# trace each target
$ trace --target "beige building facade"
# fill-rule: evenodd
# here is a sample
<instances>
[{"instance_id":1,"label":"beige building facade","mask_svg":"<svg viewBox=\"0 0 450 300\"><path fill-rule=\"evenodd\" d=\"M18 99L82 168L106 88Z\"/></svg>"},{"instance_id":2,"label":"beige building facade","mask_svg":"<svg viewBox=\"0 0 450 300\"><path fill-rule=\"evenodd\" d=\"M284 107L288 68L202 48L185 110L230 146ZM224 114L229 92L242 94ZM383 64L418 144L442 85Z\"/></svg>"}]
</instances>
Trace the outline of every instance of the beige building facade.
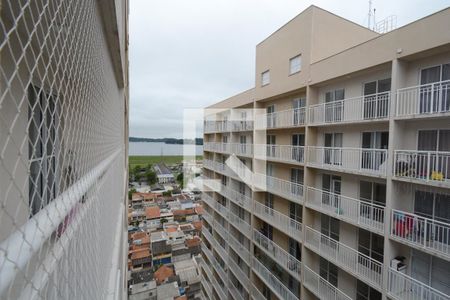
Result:
<instances>
[{"instance_id":1,"label":"beige building facade","mask_svg":"<svg viewBox=\"0 0 450 300\"><path fill-rule=\"evenodd\" d=\"M450 7L385 34L379 34L312 5L256 46L255 87L211 106L206 109L204 127L204 187L203 200L205 204L202 251L203 293L209 299L430 299L450 299Z\"/></svg>"}]
</instances>

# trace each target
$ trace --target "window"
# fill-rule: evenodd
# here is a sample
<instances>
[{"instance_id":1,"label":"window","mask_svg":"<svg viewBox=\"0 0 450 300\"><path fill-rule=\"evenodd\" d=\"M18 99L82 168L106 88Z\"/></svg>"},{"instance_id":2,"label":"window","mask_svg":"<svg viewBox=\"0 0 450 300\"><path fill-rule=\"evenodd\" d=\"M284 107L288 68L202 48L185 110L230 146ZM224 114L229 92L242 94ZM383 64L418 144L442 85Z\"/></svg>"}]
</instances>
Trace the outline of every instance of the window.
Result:
<instances>
[{"instance_id":1,"label":"window","mask_svg":"<svg viewBox=\"0 0 450 300\"><path fill-rule=\"evenodd\" d=\"M62 130L62 126L59 103L57 97L47 94L43 89L30 85L29 90L28 129L29 135L28 150L30 174L29 179L29 202L31 215L35 214L54 199L58 193L59 173L57 166L59 162L60 140L60 134ZM68 173L69 180L74 176ZM71 185L71 182L66 183Z\"/></svg>"},{"instance_id":2,"label":"window","mask_svg":"<svg viewBox=\"0 0 450 300\"><path fill-rule=\"evenodd\" d=\"M332 91L326 92L325 97L325 122L339 122L343 120L344 112L344 102L343 102L345 95L345 89L337 89Z\"/></svg>"},{"instance_id":3,"label":"window","mask_svg":"<svg viewBox=\"0 0 450 300\"><path fill-rule=\"evenodd\" d=\"M357 280L357 296L356 300L381 300L382 296L380 292L374 289L363 282L359 280Z\"/></svg>"},{"instance_id":4,"label":"window","mask_svg":"<svg viewBox=\"0 0 450 300\"><path fill-rule=\"evenodd\" d=\"M450 194L439 193L435 193L426 191L416 190L415 194L414 209L414 213L424 217L432 219L443 222L450 223ZM436 232L434 233L436 237L443 236L449 230L444 230L441 232L436 228Z\"/></svg>"},{"instance_id":5,"label":"window","mask_svg":"<svg viewBox=\"0 0 450 300\"><path fill-rule=\"evenodd\" d=\"M420 79L421 88L420 89L420 101L419 108L421 113L447 112L450 111L450 91L448 88L448 80L450 80L450 63L445 64L423 69L421 70Z\"/></svg>"},{"instance_id":6,"label":"window","mask_svg":"<svg viewBox=\"0 0 450 300\"><path fill-rule=\"evenodd\" d=\"M411 266L411 276L415 279L440 291L445 294L450 294L450 262L446 261L434 256L425 253L418 250L412 249Z\"/></svg>"},{"instance_id":7,"label":"window","mask_svg":"<svg viewBox=\"0 0 450 300\"><path fill-rule=\"evenodd\" d=\"M324 154L324 162L327 164L341 165L342 163L342 152L343 142L343 133L325 133L324 136L324 147L325 145Z\"/></svg>"},{"instance_id":8,"label":"window","mask_svg":"<svg viewBox=\"0 0 450 300\"><path fill-rule=\"evenodd\" d=\"M358 251L380 262L383 262L384 244L384 240L382 236L376 234L363 229L359 228L358 237Z\"/></svg>"},{"instance_id":9,"label":"window","mask_svg":"<svg viewBox=\"0 0 450 300\"><path fill-rule=\"evenodd\" d=\"M301 71L301 55L298 55L290 59L290 74L293 74Z\"/></svg>"},{"instance_id":10,"label":"window","mask_svg":"<svg viewBox=\"0 0 450 300\"><path fill-rule=\"evenodd\" d=\"M266 71L261 74L261 86L264 86L269 84L270 82L270 74L269 70Z\"/></svg>"},{"instance_id":11,"label":"window","mask_svg":"<svg viewBox=\"0 0 450 300\"><path fill-rule=\"evenodd\" d=\"M293 98L292 107L294 112L293 117L293 124L295 125L299 125L304 123L305 121L305 111L304 107L306 106L306 98L295 98L294 100Z\"/></svg>"},{"instance_id":12,"label":"window","mask_svg":"<svg viewBox=\"0 0 450 300\"><path fill-rule=\"evenodd\" d=\"M338 268L333 264L327 260L321 257L320 260L320 276L326 280L334 286L337 287L338 283Z\"/></svg>"},{"instance_id":13,"label":"window","mask_svg":"<svg viewBox=\"0 0 450 300\"><path fill-rule=\"evenodd\" d=\"M321 233L328 237L329 237L337 241L339 241L339 229L340 225L339 220L321 213Z\"/></svg>"},{"instance_id":14,"label":"window","mask_svg":"<svg viewBox=\"0 0 450 300\"><path fill-rule=\"evenodd\" d=\"M364 119L383 118L388 117L389 101L389 97L391 86L391 79L389 78L387 79L380 80L369 82L364 84L364 110L363 108Z\"/></svg>"},{"instance_id":15,"label":"window","mask_svg":"<svg viewBox=\"0 0 450 300\"><path fill-rule=\"evenodd\" d=\"M386 184L382 183L371 182L365 181L360 181L360 200L362 200L366 202L373 203L379 205L385 206L386 200Z\"/></svg>"},{"instance_id":16,"label":"window","mask_svg":"<svg viewBox=\"0 0 450 300\"><path fill-rule=\"evenodd\" d=\"M300 223L302 222L302 206L296 203L290 202L289 205L289 215L291 220L294 220Z\"/></svg>"}]
</instances>

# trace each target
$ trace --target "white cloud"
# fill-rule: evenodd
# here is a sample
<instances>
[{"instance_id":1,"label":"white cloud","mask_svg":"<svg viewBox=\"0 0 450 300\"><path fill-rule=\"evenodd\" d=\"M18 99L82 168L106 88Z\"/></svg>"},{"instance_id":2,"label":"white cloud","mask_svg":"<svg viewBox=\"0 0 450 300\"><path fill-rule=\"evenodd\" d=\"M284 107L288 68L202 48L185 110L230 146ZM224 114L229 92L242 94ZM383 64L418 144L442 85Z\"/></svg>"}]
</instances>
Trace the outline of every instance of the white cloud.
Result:
<instances>
[{"instance_id":1,"label":"white cloud","mask_svg":"<svg viewBox=\"0 0 450 300\"><path fill-rule=\"evenodd\" d=\"M310 5L313 1L282 0L130 0L130 106L130 135L144 137L182 137L182 108L197 108L204 107L233 95L254 85L255 45ZM402 25L446 7L449 2L444 0L426 1L420 0L378 1L374 0L378 20L392 14L398 15L398 25ZM356 0L346 1L318 0L314 4L341 16L363 25L367 23L368 1Z\"/></svg>"}]
</instances>

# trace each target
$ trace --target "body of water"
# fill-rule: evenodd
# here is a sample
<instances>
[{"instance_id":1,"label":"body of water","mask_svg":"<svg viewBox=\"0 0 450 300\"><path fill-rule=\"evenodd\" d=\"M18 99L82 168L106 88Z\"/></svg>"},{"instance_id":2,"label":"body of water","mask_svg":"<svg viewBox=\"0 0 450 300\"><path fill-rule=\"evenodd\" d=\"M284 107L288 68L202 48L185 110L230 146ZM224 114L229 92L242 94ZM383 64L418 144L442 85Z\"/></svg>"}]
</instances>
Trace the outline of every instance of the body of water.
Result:
<instances>
[{"instance_id":1,"label":"body of water","mask_svg":"<svg viewBox=\"0 0 450 300\"><path fill-rule=\"evenodd\" d=\"M183 145L179 144L170 144L155 142L129 142L129 155L150 156L161 156L159 155L168 156L179 156L183 155ZM203 147L199 145L196 145L196 155L203 155Z\"/></svg>"}]
</instances>

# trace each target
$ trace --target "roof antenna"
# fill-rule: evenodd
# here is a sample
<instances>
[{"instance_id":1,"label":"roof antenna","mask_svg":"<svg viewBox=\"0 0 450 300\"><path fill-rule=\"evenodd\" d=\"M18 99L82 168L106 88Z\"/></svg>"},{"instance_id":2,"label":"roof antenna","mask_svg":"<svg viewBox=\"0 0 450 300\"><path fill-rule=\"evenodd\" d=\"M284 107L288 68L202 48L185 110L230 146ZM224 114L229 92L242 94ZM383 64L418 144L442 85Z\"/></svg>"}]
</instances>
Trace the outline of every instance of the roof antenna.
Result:
<instances>
[{"instance_id":1,"label":"roof antenna","mask_svg":"<svg viewBox=\"0 0 450 300\"><path fill-rule=\"evenodd\" d=\"M375 32L376 28L376 18L375 17L376 11L375 7L373 10L373 29Z\"/></svg>"},{"instance_id":2,"label":"roof antenna","mask_svg":"<svg viewBox=\"0 0 450 300\"><path fill-rule=\"evenodd\" d=\"M368 19L368 29L370 29L371 18L372 14L372 0L369 0L369 4Z\"/></svg>"}]
</instances>

